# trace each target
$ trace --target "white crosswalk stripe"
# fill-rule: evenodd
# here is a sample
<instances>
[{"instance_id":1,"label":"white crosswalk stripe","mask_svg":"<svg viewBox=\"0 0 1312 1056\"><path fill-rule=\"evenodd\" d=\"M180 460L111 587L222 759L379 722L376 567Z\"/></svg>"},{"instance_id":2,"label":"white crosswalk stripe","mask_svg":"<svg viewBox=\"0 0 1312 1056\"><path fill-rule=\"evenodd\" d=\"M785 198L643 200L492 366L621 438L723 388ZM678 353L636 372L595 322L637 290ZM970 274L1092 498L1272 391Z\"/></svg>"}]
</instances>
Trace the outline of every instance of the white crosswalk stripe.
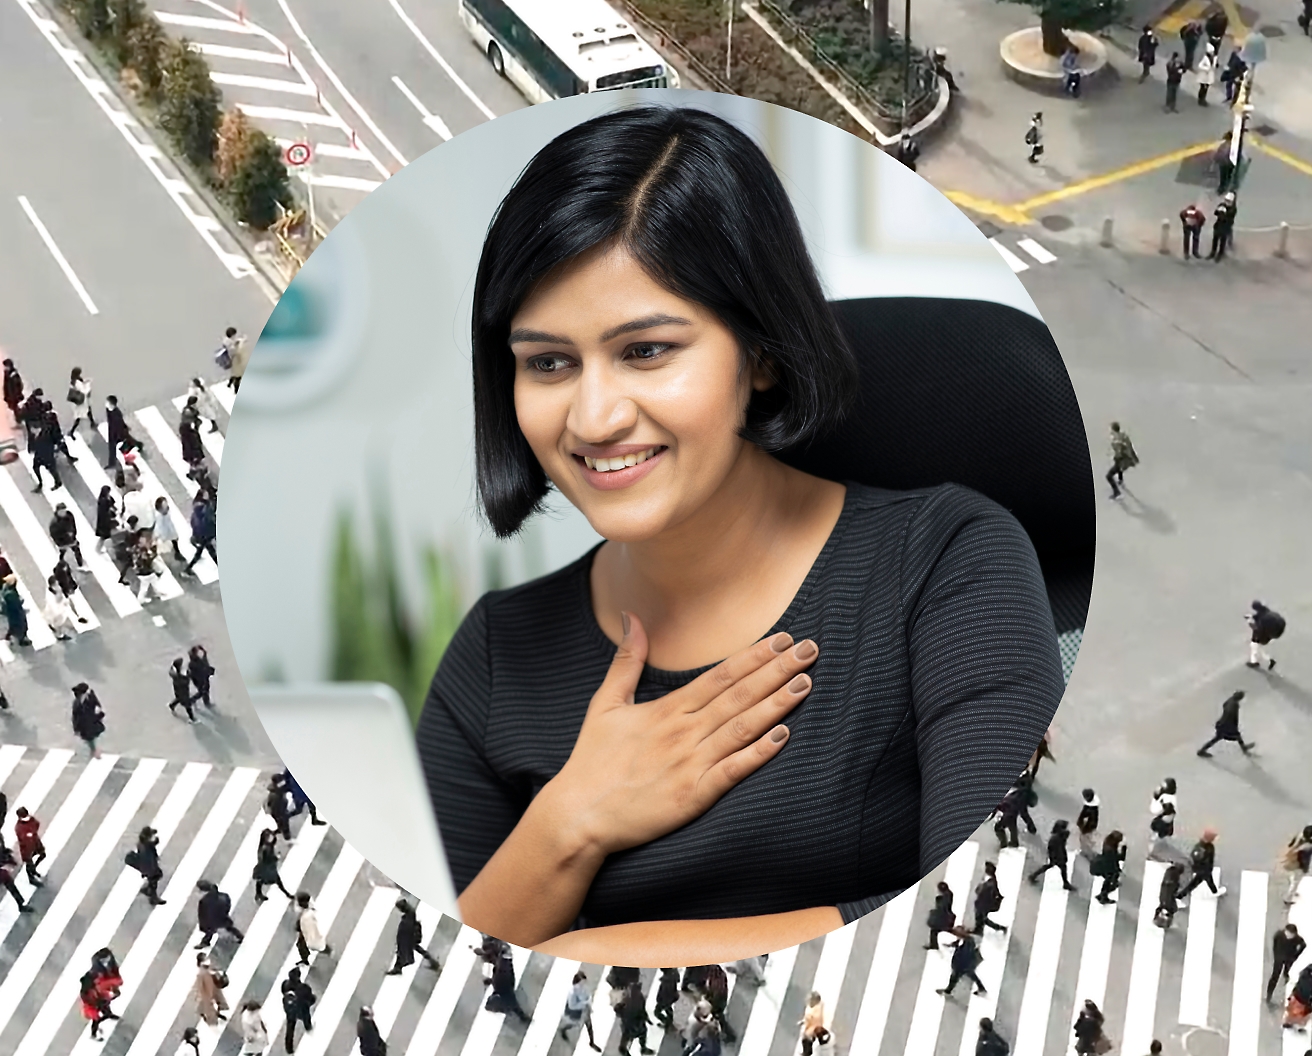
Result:
<instances>
[{"instance_id":1,"label":"white crosswalk stripe","mask_svg":"<svg viewBox=\"0 0 1312 1056\"><path fill-rule=\"evenodd\" d=\"M1005 238L1000 234L988 238L990 243L1015 274L1029 270L1032 261L1041 265L1052 264L1058 260L1058 255L1033 238L1027 237L1016 238L1010 234ZM1014 252L1009 243L1014 244L1020 253Z\"/></svg>"},{"instance_id":2,"label":"white crosswalk stripe","mask_svg":"<svg viewBox=\"0 0 1312 1056\"><path fill-rule=\"evenodd\" d=\"M772 953L760 986L732 974L727 1016L742 1040L725 1046L727 1056L795 1054L808 993L820 992L835 1044L819 1051L884 1056L972 1052L980 1018L990 1017L1020 1056L1068 1051L1071 1025L1086 998L1099 1002L1118 1051L1136 1055L1182 1027L1178 1009L1227 1038L1230 1056L1302 1056L1309 1044L1306 1031L1281 1031L1278 1013L1263 1006L1270 933L1284 923L1285 876L1243 871L1234 896L1218 900L1205 889L1195 891L1169 932L1153 922L1163 863L1131 861L1116 905L1099 905L1082 875L1071 893L1050 870L1041 886L1024 881L1039 848L994 849L970 840L939 870L876 913L805 945ZM73 763L73 753L0 744L0 788L42 820L48 857L39 870L47 884L33 892L21 871L15 882L37 911L20 917L8 894L0 902L0 1051L14 1056L173 1053L186 1026L199 1030L202 1056L235 1054L239 1039L232 1023L202 1024L191 992L196 976L195 885L206 876L231 896L242 943L220 935L210 957L230 978L225 994L234 1019L247 996L262 997L270 1053L282 1051L281 983L297 960L295 915L276 888L256 907L250 891L258 834L274 825L263 809L264 790L256 770L109 758ZM559 1042L561 1015L575 972L583 968L595 993L593 1023L598 1043L613 1054L618 1027L604 981L610 966L584 965L511 948L521 1004L532 1017L528 1025L487 1009L476 932L417 903L426 947L443 962L438 972L418 960L391 977L398 891L330 828L303 819L290 846L279 840L281 876L290 890L310 892L332 953L314 954L304 976L316 994L313 1031L297 1030L296 1051L304 1056L359 1056L353 1028L362 1002L369 1002L390 1050L410 1056L558 1056L590 1053L586 1031ZM950 971L950 950L925 951L908 939L931 908L939 878L952 888L958 924L972 924L972 894L986 859L996 862L1003 907L991 917L1006 931L985 930L979 974L987 993L938 995ZM94 950L106 944L119 955L124 986L100 1040L92 1041L78 1005L76 985ZM161 833L164 905L147 907L121 857L146 822ZM1312 931L1312 883L1302 880L1288 921ZM676 1052L675 1038L658 1025L645 1040L663 1056ZM1218 1000L1177 1004L1176 986L1217 992ZM653 1010L660 971L642 971L645 1004ZM688 997L682 994L676 1016L687 1017ZM12 842L12 809L2 835Z\"/></svg>"}]
</instances>

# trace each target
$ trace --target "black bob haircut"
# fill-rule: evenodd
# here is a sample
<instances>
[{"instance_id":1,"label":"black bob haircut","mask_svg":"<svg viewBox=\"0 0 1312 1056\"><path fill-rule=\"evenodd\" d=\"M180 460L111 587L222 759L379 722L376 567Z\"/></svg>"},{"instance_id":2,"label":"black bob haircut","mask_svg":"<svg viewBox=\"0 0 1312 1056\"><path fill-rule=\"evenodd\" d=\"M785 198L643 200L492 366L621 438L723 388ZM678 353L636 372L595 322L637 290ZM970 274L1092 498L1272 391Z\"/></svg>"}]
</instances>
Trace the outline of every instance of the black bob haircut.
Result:
<instances>
[{"instance_id":1,"label":"black bob haircut","mask_svg":"<svg viewBox=\"0 0 1312 1056\"><path fill-rule=\"evenodd\" d=\"M510 537L541 507L551 485L518 426L513 393L516 364L507 344L512 319L538 280L592 249L624 248L664 289L710 310L736 337L747 361L764 369L775 382L768 391L754 392L739 435L767 451L778 451L806 441L836 424L851 404L856 388L857 366L827 302L789 198L766 156L746 134L713 114L695 108L643 106L607 113L564 132L538 152L503 200L488 230L473 293L472 332L477 478L483 512L498 537Z\"/></svg>"}]
</instances>

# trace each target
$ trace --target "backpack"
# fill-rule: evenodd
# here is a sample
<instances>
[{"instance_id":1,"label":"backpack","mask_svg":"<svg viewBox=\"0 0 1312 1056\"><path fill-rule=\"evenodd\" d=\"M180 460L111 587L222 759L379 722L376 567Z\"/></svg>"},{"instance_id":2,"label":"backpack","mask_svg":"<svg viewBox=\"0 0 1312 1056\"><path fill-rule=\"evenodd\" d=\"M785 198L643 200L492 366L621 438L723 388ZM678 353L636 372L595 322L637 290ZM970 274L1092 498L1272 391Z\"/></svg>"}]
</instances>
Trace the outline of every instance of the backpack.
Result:
<instances>
[{"instance_id":1,"label":"backpack","mask_svg":"<svg viewBox=\"0 0 1312 1056\"><path fill-rule=\"evenodd\" d=\"M1265 628L1273 640L1281 637L1285 630L1286 624L1284 618L1277 613L1268 609L1264 618Z\"/></svg>"},{"instance_id":2,"label":"backpack","mask_svg":"<svg viewBox=\"0 0 1312 1056\"><path fill-rule=\"evenodd\" d=\"M138 849L134 847L125 856L124 861L127 866L139 872L142 870L142 866Z\"/></svg>"},{"instance_id":3,"label":"backpack","mask_svg":"<svg viewBox=\"0 0 1312 1056\"><path fill-rule=\"evenodd\" d=\"M227 345L221 345L215 352L213 358L217 366L224 370L230 369L232 365L232 358L231 351Z\"/></svg>"},{"instance_id":4,"label":"backpack","mask_svg":"<svg viewBox=\"0 0 1312 1056\"><path fill-rule=\"evenodd\" d=\"M1206 864L1207 852L1204 845L1200 843L1194 846L1190 854L1190 860L1192 865L1197 869Z\"/></svg>"},{"instance_id":5,"label":"backpack","mask_svg":"<svg viewBox=\"0 0 1312 1056\"><path fill-rule=\"evenodd\" d=\"M1102 854L1094 858L1090 865L1090 871L1091 875L1101 877L1106 876L1108 872L1108 863Z\"/></svg>"},{"instance_id":6,"label":"backpack","mask_svg":"<svg viewBox=\"0 0 1312 1056\"><path fill-rule=\"evenodd\" d=\"M85 401L85 394L75 386L70 386L67 395L67 400L77 406L82 405Z\"/></svg>"}]
</instances>

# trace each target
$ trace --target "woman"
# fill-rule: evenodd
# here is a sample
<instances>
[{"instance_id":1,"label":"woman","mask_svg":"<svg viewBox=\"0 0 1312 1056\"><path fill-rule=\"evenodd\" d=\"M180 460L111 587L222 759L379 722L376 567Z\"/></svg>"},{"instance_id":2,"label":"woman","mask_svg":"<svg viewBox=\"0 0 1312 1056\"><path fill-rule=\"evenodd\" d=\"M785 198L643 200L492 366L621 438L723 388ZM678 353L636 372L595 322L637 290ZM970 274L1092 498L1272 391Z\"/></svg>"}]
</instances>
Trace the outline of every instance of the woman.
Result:
<instances>
[{"instance_id":1,"label":"woman","mask_svg":"<svg viewBox=\"0 0 1312 1056\"><path fill-rule=\"evenodd\" d=\"M135 864L132 866L140 872L145 882L141 892L147 894L151 905L156 906L165 904L165 900L159 896L158 885L163 876L163 872L159 858L159 836L157 831L151 827L147 826L140 831L135 849Z\"/></svg>"},{"instance_id":2,"label":"woman","mask_svg":"<svg viewBox=\"0 0 1312 1056\"><path fill-rule=\"evenodd\" d=\"M472 301L476 461L482 509L498 536L513 536L556 487L607 541L567 568L515 590L488 594L469 613L442 660L416 734L465 921L517 944L596 963L630 960L640 944L653 964L732 960L804 941L860 917L946 859L996 803L1039 741L1063 690L1044 583L1030 542L1013 518L987 499L953 485L900 494L824 480L790 468L771 454L802 443L839 419L854 398L857 366L825 298L788 198L764 154L736 127L697 109L635 108L605 115L566 132L538 153L505 199L485 241ZM991 634L964 634L976 606L990 608ZM784 809L804 788L814 800L806 813Z\"/></svg>"},{"instance_id":3,"label":"woman","mask_svg":"<svg viewBox=\"0 0 1312 1056\"><path fill-rule=\"evenodd\" d=\"M97 552L103 552L106 542L111 539L118 525L118 513L117 504L111 485L105 484L101 488L97 498L95 529L96 542L93 549Z\"/></svg>"},{"instance_id":4,"label":"woman","mask_svg":"<svg viewBox=\"0 0 1312 1056\"><path fill-rule=\"evenodd\" d=\"M186 559L180 549L179 542L179 534L171 516L167 497L161 496L154 501L154 524L153 531L154 541L157 551L167 544L171 549L173 557L180 563L185 563Z\"/></svg>"},{"instance_id":5,"label":"woman","mask_svg":"<svg viewBox=\"0 0 1312 1056\"><path fill-rule=\"evenodd\" d=\"M97 696L87 683L81 682L73 688L72 724L75 734L87 744L93 759L98 759L101 754L97 744L98 739L105 731L104 714Z\"/></svg>"},{"instance_id":6,"label":"woman","mask_svg":"<svg viewBox=\"0 0 1312 1056\"><path fill-rule=\"evenodd\" d=\"M362 1006L357 1021L357 1037L360 1056L386 1056L387 1050L386 1043L375 1021L372 1009L368 1006Z\"/></svg>"},{"instance_id":7,"label":"woman","mask_svg":"<svg viewBox=\"0 0 1312 1056\"><path fill-rule=\"evenodd\" d=\"M7 620L6 641L15 641L21 646L28 646L32 645L28 632L28 624L25 607L17 586L17 576L9 572L0 583L0 605L3 609Z\"/></svg>"},{"instance_id":8,"label":"woman","mask_svg":"<svg viewBox=\"0 0 1312 1056\"><path fill-rule=\"evenodd\" d=\"M216 1027L219 1022L227 1019L226 1013L228 1006L217 974L213 968L207 954L202 952L196 958L197 974L193 990L196 1002L197 1015L211 1028Z\"/></svg>"},{"instance_id":9,"label":"woman","mask_svg":"<svg viewBox=\"0 0 1312 1056\"><path fill-rule=\"evenodd\" d=\"M139 603L144 604L149 600L148 595L153 591L157 598L163 598L159 585L160 574L163 566L160 561L153 531L148 529L141 529L132 548L133 568L139 583L137 598Z\"/></svg>"},{"instance_id":10,"label":"woman","mask_svg":"<svg viewBox=\"0 0 1312 1056\"><path fill-rule=\"evenodd\" d=\"M91 1037L98 1040L100 1024L107 1020L116 1020L121 1018L111 1011L111 1002L119 996L123 982L116 959L110 949L102 948L93 955L91 969L81 980L81 996L84 1016L91 1021Z\"/></svg>"},{"instance_id":11,"label":"woman","mask_svg":"<svg viewBox=\"0 0 1312 1056\"><path fill-rule=\"evenodd\" d=\"M690 1047L684 1050L683 1056L721 1056L722 1051L721 1038L721 1030L718 1023L712 1019L705 1023L697 1038Z\"/></svg>"},{"instance_id":12,"label":"woman","mask_svg":"<svg viewBox=\"0 0 1312 1056\"><path fill-rule=\"evenodd\" d=\"M257 862L252 875L255 886L254 900L259 904L268 900L264 892L265 886L276 886L291 902L295 898L282 883L278 868L278 857L276 844L277 836L275 830L266 829L259 834L257 850Z\"/></svg>"},{"instance_id":13,"label":"woman","mask_svg":"<svg viewBox=\"0 0 1312 1056\"><path fill-rule=\"evenodd\" d=\"M300 959L298 963L303 966L309 966L311 952L332 955L332 947L328 944L318 923L317 912L310 894L301 890L296 896L297 914L297 940L296 944ZM494 972L494 987L496 977Z\"/></svg>"},{"instance_id":14,"label":"woman","mask_svg":"<svg viewBox=\"0 0 1312 1056\"><path fill-rule=\"evenodd\" d=\"M1158 904L1154 916L1154 922L1163 929L1169 929L1179 908L1178 899L1184 868L1180 862L1174 862L1167 867L1159 888Z\"/></svg>"},{"instance_id":15,"label":"woman","mask_svg":"<svg viewBox=\"0 0 1312 1056\"><path fill-rule=\"evenodd\" d=\"M1312 1014L1312 964L1307 964L1301 971L1290 993L1282 1023L1282 1026L1288 1029L1305 1029Z\"/></svg>"},{"instance_id":16,"label":"woman","mask_svg":"<svg viewBox=\"0 0 1312 1056\"><path fill-rule=\"evenodd\" d=\"M209 433L219 432L219 404L201 378L193 378L189 384L187 395L189 404L194 397L196 410L201 417L210 421Z\"/></svg>"},{"instance_id":17,"label":"woman","mask_svg":"<svg viewBox=\"0 0 1312 1056\"><path fill-rule=\"evenodd\" d=\"M1111 1047L1103 1032L1104 1015L1093 1001L1086 1000L1073 1028L1075 1036L1075 1051L1082 1056L1091 1056L1107 1052Z\"/></svg>"},{"instance_id":18,"label":"woman","mask_svg":"<svg viewBox=\"0 0 1312 1056\"><path fill-rule=\"evenodd\" d=\"M46 602L41 614L59 641L70 641L74 636L72 632L75 628L76 616L69 598L62 590L56 577L52 574L47 581Z\"/></svg>"},{"instance_id":19,"label":"woman","mask_svg":"<svg viewBox=\"0 0 1312 1056\"><path fill-rule=\"evenodd\" d=\"M179 435L182 456L189 466L189 476L194 476L197 467L204 462L205 454L199 430L199 414L192 405L184 409L179 428Z\"/></svg>"},{"instance_id":20,"label":"woman","mask_svg":"<svg viewBox=\"0 0 1312 1056\"><path fill-rule=\"evenodd\" d=\"M648 1046L646 1041L647 1031L652 1021L646 1010L645 998L642 991L640 982L631 982L626 989L624 998L617 1010L621 1028L621 1036L618 1050L621 1056L629 1056L631 1043L636 1040L639 1045L642 1056L654 1056L655 1051Z\"/></svg>"},{"instance_id":21,"label":"woman","mask_svg":"<svg viewBox=\"0 0 1312 1056\"><path fill-rule=\"evenodd\" d=\"M1290 874L1284 898L1284 905L1293 905L1299 884L1312 868L1312 825L1307 825L1289 841L1282 858L1281 867Z\"/></svg>"},{"instance_id":22,"label":"woman","mask_svg":"<svg viewBox=\"0 0 1312 1056\"><path fill-rule=\"evenodd\" d=\"M262 1056L269 1044L268 1031L261 1014L262 1002L256 999L248 999L243 1005L240 1020L242 1035L241 1053L245 1056Z\"/></svg>"},{"instance_id":23,"label":"woman","mask_svg":"<svg viewBox=\"0 0 1312 1056\"><path fill-rule=\"evenodd\" d=\"M1126 858L1128 848L1122 844L1123 834L1118 830L1112 830L1104 840L1102 850L1091 865L1091 873L1102 878L1102 885L1095 900L1105 905L1111 903L1110 894L1119 888L1121 880L1123 864Z\"/></svg>"},{"instance_id":24,"label":"woman","mask_svg":"<svg viewBox=\"0 0 1312 1056\"><path fill-rule=\"evenodd\" d=\"M825 1013L823 1001L819 993L812 991L809 996L803 1019L800 1023L802 1027L802 1056L811 1056L815 1044L825 1045L830 1041L830 1035L825 1026Z\"/></svg>"},{"instance_id":25,"label":"woman","mask_svg":"<svg viewBox=\"0 0 1312 1056\"><path fill-rule=\"evenodd\" d=\"M1216 70L1217 60L1215 48L1209 43L1206 47L1204 55L1200 58L1195 70L1198 84L1198 102L1200 106L1208 106L1207 97L1209 89L1216 82Z\"/></svg>"},{"instance_id":26,"label":"woman","mask_svg":"<svg viewBox=\"0 0 1312 1056\"><path fill-rule=\"evenodd\" d=\"M1150 823L1149 858L1160 858L1171 853L1172 848L1171 840L1175 833L1176 810L1176 781L1168 776L1155 792L1150 807L1151 818Z\"/></svg>"},{"instance_id":27,"label":"woman","mask_svg":"<svg viewBox=\"0 0 1312 1056\"><path fill-rule=\"evenodd\" d=\"M200 700L208 707L214 707L210 695L211 680L215 670L208 660L208 653L202 645L196 644L189 649L187 673L196 691L196 698ZM313 817L313 806L311 812Z\"/></svg>"},{"instance_id":28,"label":"woman","mask_svg":"<svg viewBox=\"0 0 1312 1056\"><path fill-rule=\"evenodd\" d=\"M592 992L587 982L587 975L580 970L574 975L570 992L567 998L559 1030L561 1038L566 1041L571 1041L569 1031L581 1024L585 1028L591 1049L601 1053L601 1047L596 1044L591 1015Z\"/></svg>"},{"instance_id":29,"label":"woman","mask_svg":"<svg viewBox=\"0 0 1312 1056\"><path fill-rule=\"evenodd\" d=\"M92 384L90 379L85 377L82 368L74 367L71 371L67 398L72 410L72 420L66 432L66 436L73 436L82 420L86 420L93 430L96 426L91 401Z\"/></svg>"}]
</instances>

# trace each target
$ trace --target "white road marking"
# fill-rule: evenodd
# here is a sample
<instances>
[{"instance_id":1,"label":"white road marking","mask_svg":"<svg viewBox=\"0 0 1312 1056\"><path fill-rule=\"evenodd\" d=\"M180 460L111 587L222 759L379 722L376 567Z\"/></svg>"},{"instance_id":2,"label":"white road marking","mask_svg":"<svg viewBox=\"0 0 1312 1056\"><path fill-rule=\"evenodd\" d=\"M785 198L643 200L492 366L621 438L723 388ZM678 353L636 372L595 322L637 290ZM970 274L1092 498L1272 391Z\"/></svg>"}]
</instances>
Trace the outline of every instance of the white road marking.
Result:
<instances>
[{"instance_id":1,"label":"white road marking","mask_svg":"<svg viewBox=\"0 0 1312 1056\"><path fill-rule=\"evenodd\" d=\"M353 146L318 142L314 142L309 144L315 157L329 157L367 162L369 156L357 146ZM283 137L275 137L275 141L283 150L303 140Z\"/></svg>"},{"instance_id":2,"label":"white road marking","mask_svg":"<svg viewBox=\"0 0 1312 1056\"><path fill-rule=\"evenodd\" d=\"M434 1056L475 962L475 955L471 947L479 945L481 941L479 933L468 926L462 926L452 947L443 970L411 1036L405 1056Z\"/></svg>"},{"instance_id":3,"label":"white road marking","mask_svg":"<svg viewBox=\"0 0 1312 1056\"><path fill-rule=\"evenodd\" d=\"M491 1056L507 1013L489 1011L486 1007L486 995L491 993L489 987L481 999L479 1009L467 1034L461 1050L461 1056ZM513 946L511 948L514 976L517 982L521 979L530 955L529 950Z\"/></svg>"},{"instance_id":4,"label":"white road marking","mask_svg":"<svg viewBox=\"0 0 1312 1056\"><path fill-rule=\"evenodd\" d=\"M17 200L61 270L91 315L96 315L100 313L86 289L69 262L56 243L46 226L37 214L26 196L19 195Z\"/></svg>"},{"instance_id":5,"label":"white road marking","mask_svg":"<svg viewBox=\"0 0 1312 1056\"><path fill-rule=\"evenodd\" d=\"M412 964L402 969L400 975L385 977L371 1003L375 1021L382 1036L385 1040L393 1027L420 966L427 963L417 956ZM441 918L441 914L432 907L422 902L417 906L417 916L426 940L430 939ZM358 1039L352 1048L350 1056L360 1056ZM521 1049L520 1056L529 1056ZM569 963L557 960L556 964ZM534 1024L539 1021L535 1015Z\"/></svg>"},{"instance_id":6,"label":"white road marking","mask_svg":"<svg viewBox=\"0 0 1312 1056\"><path fill-rule=\"evenodd\" d=\"M1018 273L1028 269L1029 265L1025 263L1022 259L1013 253L995 237L988 240L1007 263L1014 273Z\"/></svg>"},{"instance_id":7,"label":"white road marking","mask_svg":"<svg viewBox=\"0 0 1312 1056\"><path fill-rule=\"evenodd\" d=\"M824 936L820 959L809 990L820 993L825 1011L824 1024L828 1028L833 1019L859 921L854 921ZM795 1050L800 1052L800 1035ZM659 1049L659 1044L651 1047Z\"/></svg>"},{"instance_id":8,"label":"white road marking","mask_svg":"<svg viewBox=\"0 0 1312 1056\"><path fill-rule=\"evenodd\" d=\"M1129 981L1129 995L1120 1045L1123 1052L1147 1052L1153 1039L1165 931L1154 923L1160 885L1166 870L1166 863L1149 861L1145 865Z\"/></svg>"},{"instance_id":9,"label":"white road marking","mask_svg":"<svg viewBox=\"0 0 1312 1056\"><path fill-rule=\"evenodd\" d=\"M440 66L467 98L491 121L498 116L480 99L437 50L401 6L398 0L389 0L391 7L423 47Z\"/></svg>"},{"instance_id":10,"label":"white road marking","mask_svg":"<svg viewBox=\"0 0 1312 1056\"><path fill-rule=\"evenodd\" d=\"M1019 1016L1014 1050L1015 1056L1043 1056L1054 988L1059 963L1068 897L1057 869L1050 869L1045 873Z\"/></svg>"},{"instance_id":11,"label":"white road marking","mask_svg":"<svg viewBox=\"0 0 1312 1056\"><path fill-rule=\"evenodd\" d=\"M281 66L290 69L287 55L284 50L275 51L236 47L225 45L193 42L190 43L191 49L211 58L222 58Z\"/></svg>"},{"instance_id":12,"label":"white road marking","mask_svg":"<svg viewBox=\"0 0 1312 1056\"><path fill-rule=\"evenodd\" d=\"M1013 923L1026 863L1026 851L1022 848L1006 848L998 851L997 866L997 880L1003 899L1002 908L991 918L1008 930L1000 932L988 929L978 941L983 958L978 973L986 988L986 994L971 994L959 1050L960 1056L973 1056L978 1038L976 1026L981 1018L992 1018L995 1014L1010 942L1010 928Z\"/></svg>"},{"instance_id":13,"label":"white road marking","mask_svg":"<svg viewBox=\"0 0 1312 1056\"><path fill-rule=\"evenodd\" d=\"M879 1053L914 911L919 886L918 882L883 907L880 929L862 1001L853 1031L850 1049L851 1053Z\"/></svg>"},{"instance_id":14,"label":"white road marking","mask_svg":"<svg viewBox=\"0 0 1312 1056\"><path fill-rule=\"evenodd\" d=\"M546 981L535 1005L533 1016L516 1056L547 1056L559 1029L559 1016L553 1016L551 1012L553 1008L563 1011L568 996L572 988L572 979L580 967L580 962L556 958L553 962ZM651 988L653 996L659 989L659 970ZM358 1043L350 1056L359 1056ZM647 1044L653 1048L651 1037L649 1032ZM660 1029L659 1024L655 1024L652 1029Z\"/></svg>"},{"instance_id":15,"label":"white road marking","mask_svg":"<svg viewBox=\"0 0 1312 1056\"><path fill-rule=\"evenodd\" d=\"M229 415L233 412L236 394L232 388L224 381L210 386L211 393Z\"/></svg>"},{"instance_id":16,"label":"white road marking","mask_svg":"<svg viewBox=\"0 0 1312 1056\"><path fill-rule=\"evenodd\" d=\"M350 129L337 115L312 111L305 111L279 107L258 105L235 102L234 105L253 120L281 121L295 124L299 126L309 125L333 127L349 133Z\"/></svg>"},{"instance_id":17,"label":"white road marking","mask_svg":"<svg viewBox=\"0 0 1312 1056\"><path fill-rule=\"evenodd\" d=\"M1264 872L1244 871L1241 875L1237 940L1233 958L1233 978L1232 1004L1229 1025L1229 1056L1257 1052L1260 1027L1263 1014L1264 955L1267 947L1266 922L1268 894L1268 877ZM1290 1051L1293 1031L1284 1031L1284 1052ZM1305 1035L1296 1046L1300 1055L1307 1049L1307 1039Z\"/></svg>"},{"instance_id":18,"label":"white road marking","mask_svg":"<svg viewBox=\"0 0 1312 1056\"><path fill-rule=\"evenodd\" d=\"M1191 892L1188 901L1188 923L1185 954L1182 971L1179 1022L1184 1025L1207 1027L1216 919L1217 900L1204 885ZM1213 880L1219 888L1221 884L1221 870L1214 869Z\"/></svg>"},{"instance_id":19,"label":"white road marking","mask_svg":"<svg viewBox=\"0 0 1312 1056\"><path fill-rule=\"evenodd\" d=\"M257 34L258 30L250 24L234 19L230 20L188 15L155 10L154 15L163 24L189 29L201 29L251 35Z\"/></svg>"},{"instance_id":20,"label":"white road marking","mask_svg":"<svg viewBox=\"0 0 1312 1056\"><path fill-rule=\"evenodd\" d=\"M210 75L213 82L219 85L252 89L312 97L318 97L319 93L313 85L307 85L301 82L283 78L270 78L212 71Z\"/></svg>"},{"instance_id":21,"label":"white road marking","mask_svg":"<svg viewBox=\"0 0 1312 1056\"><path fill-rule=\"evenodd\" d=\"M1073 1007L1070 1021L1071 1029L1066 1051L1069 1056L1075 1056L1073 1027L1081 1012L1085 1001L1090 1000L1101 1007L1105 999L1118 905L1116 900L1104 905L1091 895ZM1116 893L1119 900L1121 892Z\"/></svg>"},{"instance_id":22,"label":"white road marking","mask_svg":"<svg viewBox=\"0 0 1312 1056\"><path fill-rule=\"evenodd\" d=\"M765 979L756 992L746 1028L742 1035L738 1049L739 1056L767 1056L771 1045L800 947L794 946L771 954L765 970Z\"/></svg>"},{"instance_id":23,"label":"white road marking","mask_svg":"<svg viewBox=\"0 0 1312 1056\"><path fill-rule=\"evenodd\" d=\"M1042 264L1054 262L1058 258L1039 243L1032 239L1026 238L1018 240L1018 246L1038 262Z\"/></svg>"},{"instance_id":24,"label":"white road marking","mask_svg":"<svg viewBox=\"0 0 1312 1056\"><path fill-rule=\"evenodd\" d=\"M369 193L381 185L381 181L364 178L327 174L299 173L299 177L303 182L318 187L326 187L361 191L365 193Z\"/></svg>"},{"instance_id":25,"label":"white road marking","mask_svg":"<svg viewBox=\"0 0 1312 1056\"><path fill-rule=\"evenodd\" d=\"M399 77L394 75L391 79L395 85L419 112L423 123L445 140L450 140L452 135L449 129L440 117L430 112L417 97Z\"/></svg>"},{"instance_id":26,"label":"white road marking","mask_svg":"<svg viewBox=\"0 0 1312 1056\"><path fill-rule=\"evenodd\" d=\"M189 466L183 456L180 441L173 433L156 407L148 406L138 410L133 414L164 457L178 482L184 489L190 498L194 498L198 491L195 481L188 476Z\"/></svg>"}]
</instances>

